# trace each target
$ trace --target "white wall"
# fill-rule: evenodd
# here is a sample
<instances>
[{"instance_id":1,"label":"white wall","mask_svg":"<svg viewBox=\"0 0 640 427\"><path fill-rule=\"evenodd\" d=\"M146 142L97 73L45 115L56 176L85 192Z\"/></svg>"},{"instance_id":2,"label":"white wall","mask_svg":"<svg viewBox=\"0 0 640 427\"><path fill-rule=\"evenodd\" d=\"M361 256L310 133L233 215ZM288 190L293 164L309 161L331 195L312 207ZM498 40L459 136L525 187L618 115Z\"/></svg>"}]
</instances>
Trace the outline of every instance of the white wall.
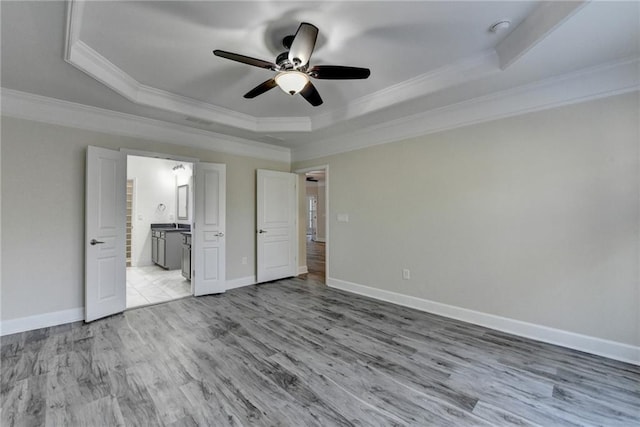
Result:
<instances>
[{"instance_id":1,"label":"white wall","mask_svg":"<svg viewBox=\"0 0 640 427\"><path fill-rule=\"evenodd\" d=\"M326 163L331 166L330 221L330 280L365 285L372 289L424 300L634 346L640 346L639 231L639 107L638 92L481 124L292 165L294 170ZM84 282L84 183L86 148L89 144L114 149L124 148L164 153L227 164L227 277L232 280L255 275L255 169L291 170L287 164L150 141L3 117L1 139L2 321L83 308ZM336 213L350 213L349 223L336 222ZM401 280L401 268L411 268L411 280ZM250 258L247 265L240 264L243 256ZM52 221L41 221L44 212Z\"/></svg>"},{"instance_id":2,"label":"white wall","mask_svg":"<svg viewBox=\"0 0 640 427\"><path fill-rule=\"evenodd\" d=\"M127 179L134 179L134 211L132 237L132 266L143 266L152 265L151 256L151 243L150 224L155 223L191 223L187 221L177 221L177 186L189 182L192 167L187 163L170 160L136 156L127 156ZM185 172L177 175L173 172L173 167L179 164L185 165Z\"/></svg>"},{"instance_id":3,"label":"white wall","mask_svg":"<svg viewBox=\"0 0 640 427\"><path fill-rule=\"evenodd\" d=\"M370 148L294 164L294 170L321 164L330 164L330 283L347 286L363 285L376 295L397 295L437 303L438 307L454 307L632 346L640 346L639 231L639 107L638 92L466 127ZM349 213L350 222L337 222L336 214ZM402 280L402 268L411 269L411 280Z\"/></svg>"},{"instance_id":4,"label":"white wall","mask_svg":"<svg viewBox=\"0 0 640 427\"><path fill-rule=\"evenodd\" d=\"M290 171L288 163L258 159L140 139L106 134L18 119L2 117L1 140L1 207L2 233L1 252L3 267L1 272L2 284L1 295L2 321L23 318L57 318L56 313L80 313L84 305L84 232L85 166L87 145L93 145L113 149L123 148L199 159L206 162L227 164L227 193L226 268L228 280L249 280L255 276L255 227L256 169ZM242 257L248 257L248 264L242 264Z\"/></svg>"}]
</instances>

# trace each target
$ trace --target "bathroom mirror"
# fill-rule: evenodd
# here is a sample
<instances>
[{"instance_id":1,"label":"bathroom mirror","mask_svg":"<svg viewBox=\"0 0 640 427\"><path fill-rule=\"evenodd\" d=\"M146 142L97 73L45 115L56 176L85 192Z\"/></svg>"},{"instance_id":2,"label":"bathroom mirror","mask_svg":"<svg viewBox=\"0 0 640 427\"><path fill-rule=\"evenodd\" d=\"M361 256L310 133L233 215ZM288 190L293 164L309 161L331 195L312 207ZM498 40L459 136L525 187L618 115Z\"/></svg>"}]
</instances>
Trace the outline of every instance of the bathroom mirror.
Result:
<instances>
[{"instance_id":1,"label":"bathroom mirror","mask_svg":"<svg viewBox=\"0 0 640 427\"><path fill-rule=\"evenodd\" d=\"M182 185L177 187L177 218L180 220L188 220L188 185Z\"/></svg>"}]
</instances>

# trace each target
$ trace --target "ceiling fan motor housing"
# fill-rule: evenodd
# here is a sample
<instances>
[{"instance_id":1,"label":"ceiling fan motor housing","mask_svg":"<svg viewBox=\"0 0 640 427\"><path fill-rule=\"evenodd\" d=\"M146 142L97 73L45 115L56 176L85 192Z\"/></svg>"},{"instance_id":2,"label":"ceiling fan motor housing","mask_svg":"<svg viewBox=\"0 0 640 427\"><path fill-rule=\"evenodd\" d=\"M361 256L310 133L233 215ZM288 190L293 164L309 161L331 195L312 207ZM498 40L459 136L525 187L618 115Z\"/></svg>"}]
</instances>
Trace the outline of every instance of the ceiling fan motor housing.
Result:
<instances>
[{"instance_id":1,"label":"ceiling fan motor housing","mask_svg":"<svg viewBox=\"0 0 640 427\"><path fill-rule=\"evenodd\" d=\"M283 47L288 50L290 49L292 44L295 37L294 35L288 35L283 38L282 43Z\"/></svg>"},{"instance_id":2,"label":"ceiling fan motor housing","mask_svg":"<svg viewBox=\"0 0 640 427\"><path fill-rule=\"evenodd\" d=\"M290 70L294 68L288 58L288 51L285 51L277 56L276 60L276 64L280 67L281 70Z\"/></svg>"}]
</instances>

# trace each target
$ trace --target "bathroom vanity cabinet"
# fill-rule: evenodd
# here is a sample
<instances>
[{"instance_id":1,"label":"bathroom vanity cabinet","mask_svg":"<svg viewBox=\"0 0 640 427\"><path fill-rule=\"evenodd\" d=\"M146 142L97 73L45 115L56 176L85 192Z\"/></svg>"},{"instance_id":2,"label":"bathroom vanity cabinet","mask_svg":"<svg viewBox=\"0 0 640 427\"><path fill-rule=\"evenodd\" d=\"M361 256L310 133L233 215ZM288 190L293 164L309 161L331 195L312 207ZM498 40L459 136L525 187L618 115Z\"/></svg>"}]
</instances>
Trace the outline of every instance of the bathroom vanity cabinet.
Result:
<instances>
[{"instance_id":1,"label":"bathroom vanity cabinet","mask_svg":"<svg viewBox=\"0 0 640 427\"><path fill-rule=\"evenodd\" d=\"M191 233L183 232L182 235L182 274L185 279L191 280Z\"/></svg>"},{"instance_id":2,"label":"bathroom vanity cabinet","mask_svg":"<svg viewBox=\"0 0 640 427\"><path fill-rule=\"evenodd\" d=\"M152 245L152 262L168 270L181 269L183 257L183 237L181 233L190 230L184 227L179 228L175 227L152 227L151 231Z\"/></svg>"}]
</instances>

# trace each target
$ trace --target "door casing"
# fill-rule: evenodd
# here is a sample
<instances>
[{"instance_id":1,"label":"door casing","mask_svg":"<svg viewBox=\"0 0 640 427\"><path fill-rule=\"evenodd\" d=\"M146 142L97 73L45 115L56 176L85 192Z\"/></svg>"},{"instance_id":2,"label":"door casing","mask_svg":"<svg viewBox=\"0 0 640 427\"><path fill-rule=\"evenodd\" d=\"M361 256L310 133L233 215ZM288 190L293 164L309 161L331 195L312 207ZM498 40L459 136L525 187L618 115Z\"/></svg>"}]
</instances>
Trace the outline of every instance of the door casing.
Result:
<instances>
[{"instance_id":1,"label":"door casing","mask_svg":"<svg viewBox=\"0 0 640 427\"><path fill-rule=\"evenodd\" d=\"M325 171L325 199L324 203L325 217L325 280L328 281L330 277L330 236L330 218L329 211L330 199L329 195L330 183L329 170L330 168L328 164L327 164L297 169L293 172L299 175L314 171L323 170ZM303 216L307 213L301 212ZM300 242L300 244L304 244L306 242Z\"/></svg>"},{"instance_id":2,"label":"door casing","mask_svg":"<svg viewBox=\"0 0 640 427\"><path fill-rule=\"evenodd\" d=\"M91 312L88 298L95 298L95 289L89 289L89 274L96 271L95 266L90 266L88 263L89 250L100 245L90 245L90 240L95 237L89 235L89 210L87 209L85 215L85 228L87 231L85 237L85 322L89 322L106 316L124 311L126 308L126 272L125 249L126 241L125 237L126 217L126 172L127 156L131 155L154 158L175 160L185 162L189 162L195 165L199 163L199 159L172 155L161 153L128 149L110 150L99 147L89 147L92 151L99 150L105 150L116 154L121 157L122 165L117 173L118 184L113 188L122 200L121 215L117 215L114 220L120 223L122 230L122 243L117 245L122 253L122 265L121 272L115 272L114 291L118 296L118 300L117 304L113 304L112 308L107 311ZM86 173L87 191L89 191L90 173L89 160L87 160L87 167ZM88 203L88 198L85 194L85 203ZM89 156L89 148L87 151L87 159ZM192 270L194 264L192 255ZM195 188L194 190L194 204L195 202ZM192 285L192 293L194 290Z\"/></svg>"}]
</instances>

